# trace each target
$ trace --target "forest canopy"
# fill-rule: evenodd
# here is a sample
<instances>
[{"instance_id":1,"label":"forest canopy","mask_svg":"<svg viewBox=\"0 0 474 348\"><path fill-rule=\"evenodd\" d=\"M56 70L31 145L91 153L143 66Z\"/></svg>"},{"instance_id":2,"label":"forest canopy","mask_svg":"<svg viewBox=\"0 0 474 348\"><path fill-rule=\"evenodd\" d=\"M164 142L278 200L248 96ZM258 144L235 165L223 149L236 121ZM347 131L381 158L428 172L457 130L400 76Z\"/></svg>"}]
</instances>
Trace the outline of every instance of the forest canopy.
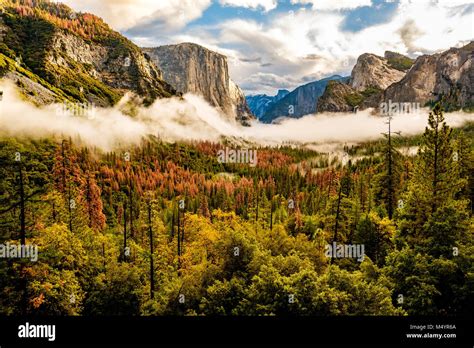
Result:
<instances>
[{"instance_id":1,"label":"forest canopy","mask_svg":"<svg viewBox=\"0 0 474 348\"><path fill-rule=\"evenodd\" d=\"M0 258L0 312L4 315L418 315L455 315L472 313L474 293L474 248L472 206L474 190L473 124L456 131L446 125L442 109L437 105L430 114L427 128L422 136L369 142L346 148L348 155L369 154L344 165L313 151L288 147L259 147L257 166L219 162L216 155L223 145L209 142L166 143L154 138L145 139L140 146L106 153L69 139L46 138L39 140L3 137L0 141L0 244L38 246L38 260ZM363 259L327 257L327 244L364 245ZM416 156L403 155L397 148L414 143L420 146Z\"/></svg>"}]
</instances>

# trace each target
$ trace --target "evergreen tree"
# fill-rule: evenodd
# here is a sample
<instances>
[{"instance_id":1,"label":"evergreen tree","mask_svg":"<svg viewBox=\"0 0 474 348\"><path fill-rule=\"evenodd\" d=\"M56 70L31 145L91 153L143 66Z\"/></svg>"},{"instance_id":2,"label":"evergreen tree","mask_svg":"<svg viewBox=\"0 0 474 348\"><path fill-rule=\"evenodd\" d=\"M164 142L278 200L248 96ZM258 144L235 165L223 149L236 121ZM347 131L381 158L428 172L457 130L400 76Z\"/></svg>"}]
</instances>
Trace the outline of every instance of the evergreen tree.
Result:
<instances>
[{"instance_id":1,"label":"evergreen tree","mask_svg":"<svg viewBox=\"0 0 474 348\"><path fill-rule=\"evenodd\" d=\"M408 191L405 196L405 202L400 208L399 234L395 241L398 249L389 255L385 270L394 283L395 293L403 296L406 300L402 306L411 314L451 314L464 312L466 307L472 309L472 302L464 296L454 297L462 289L468 293L474 293L472 282L469 278L469 267L465 267L465 256L460 257L461 254L468 252L473 244L472 221L468 212L468 201L458 195L467 182L462 176L458 160L453 159L453 145L452 130L446 125L441 107L437 104L430 114L427 127L423 136L423 142L415 163L414 173L408 185Z\"/></svg>"},{"instance_id":2,"label":"evergreen tree","mask_svg":"<svg viewBox=\"0 0 474 348\"><path fill-rule=\"evenodd\" d=\"M428 125L423 136L423 141L415 163L414 172L408 186L409 190L402 205L401 214L400 233L412 247L419 247L424 251L438 256L451 253L456 241L460 238L461 234L466 233L468 213L466 209L468 204L467 200L457 199L457 195L466 185L466 179L461 177L459 162L453 157L454 151L453 144L452 129L445 123L442 108L437 104L429 115ZM441 227L446 224L446 218L450 221L449 226L445 228Z\"/></svg>"}]
</instances>

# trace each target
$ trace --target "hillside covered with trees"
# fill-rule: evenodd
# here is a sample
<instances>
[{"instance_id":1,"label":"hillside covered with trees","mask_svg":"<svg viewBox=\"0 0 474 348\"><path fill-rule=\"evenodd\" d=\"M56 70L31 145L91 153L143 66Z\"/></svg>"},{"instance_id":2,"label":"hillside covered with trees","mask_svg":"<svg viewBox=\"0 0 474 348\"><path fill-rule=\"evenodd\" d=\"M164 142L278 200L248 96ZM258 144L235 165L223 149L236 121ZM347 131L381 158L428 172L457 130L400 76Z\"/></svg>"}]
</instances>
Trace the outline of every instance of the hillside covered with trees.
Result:
<instances>
[{"instance_id":1,"label":"hillside covered with trees","mask_svg":"<svg viewBox=\"0 0 474 348\"><path fill-rule=\"evenodd\" d=\"M38 245L38 261L11 259L0 259L0 311L2 315L284 315L460 315L474 311L474 248L472 206L474 197L473 124L454 130L445 125L442 109L437 105L431 113L423 136L366 143L347 149L348 155L367 154L362 159L342 165L340 161L329 161L314 151L288 147L258 148L258 165L218 163L216 153L225 145L207 142L167 143L151 137L138 146L105 152L70 139L46 138L39 140L3 137L0 142L0 244ZM365 245L364 259L327 257L325 247L332 243ZM420 146L418 154L412 157L397 151L402 142Z\"/></svg>"},{"instance_id":2,"label":"hillside covered with trees","mask_svg":"<svg viewBox=\"0 0 474 348\"><path fill-rule=\"evenodd\" d=\"M76 12L64 4L45 0L0 0L0 77L12 80L23 93L24 97L38 105L42 105L61 102L86 103L100 107L114 106L128 91L139 97L142 103L148 105L158 98L170 97L176 95L175 89L162 79L162 73L136 45L119 33L113 30L100 18L92 14Z\"/></svg>"}]
</instances>

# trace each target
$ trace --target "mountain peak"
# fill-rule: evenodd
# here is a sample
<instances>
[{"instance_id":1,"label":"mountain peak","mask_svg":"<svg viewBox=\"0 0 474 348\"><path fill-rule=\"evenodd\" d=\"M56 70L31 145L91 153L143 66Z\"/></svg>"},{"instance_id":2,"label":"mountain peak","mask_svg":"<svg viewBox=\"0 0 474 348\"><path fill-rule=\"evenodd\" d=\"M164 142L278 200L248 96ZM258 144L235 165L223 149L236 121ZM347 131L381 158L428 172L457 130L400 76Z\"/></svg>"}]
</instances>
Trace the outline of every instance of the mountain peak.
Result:
<instances>
[{"instance_id":1,"label":"mountain peak","mask_svg":"<svg viewBox=\"0 0 474 348\"><path fill-rule=\"evenodd\" d=\"M291 92L285 89L279 89L276 95L275 94L275 98L281 99L282 98Z\"/></svg>"},{"instance_id":2,"label":"mountain peak","mask_svg":"<svg viewBox=\"0 0 474 348\"><path fill-rule=\"evenodd\" d=\"M352 71L350 84L355 90L362 91L371 87L377 88L383 90L393 83L400 81L405 74L401 71L392 67L387 59L371 53L365 53L358 57L357 62Z\"/></svg>"},{"instance_id":3,"label":"mountain peak","mask_svg":"<svg viewBox=\"0 0 474 348\"><path fill-rule=\"evenodd\" d=\"M174 45L168 45L151 48L143 48L143 51L150 56L152 60L163 72L165 80L171 83L179 92L186 93L194 93L202 96L212 105L219 108L226 114L244 123L254 117L248 107L245 97L241 89L230 79L228 65L226 56L210 50L204 47L194 43L186 42Z\"/></svg>"}]
</instances>

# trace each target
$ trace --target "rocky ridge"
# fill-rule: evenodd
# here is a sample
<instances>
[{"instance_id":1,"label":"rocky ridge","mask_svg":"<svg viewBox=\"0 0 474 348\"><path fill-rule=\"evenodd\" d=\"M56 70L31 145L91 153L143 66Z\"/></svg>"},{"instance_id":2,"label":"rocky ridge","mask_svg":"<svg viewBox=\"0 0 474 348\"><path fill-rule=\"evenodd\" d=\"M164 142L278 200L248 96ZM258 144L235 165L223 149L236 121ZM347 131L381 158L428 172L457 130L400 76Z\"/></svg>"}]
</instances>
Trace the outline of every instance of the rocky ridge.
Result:
<instances>
[{"instance_id":1,"label":"rocky ridge","mask_svg":"<svg viewBox=\"0 0 474 348\"><path fill-rule=\"evenodd\" d=\"M90 14L75 12L65 5L42 0L38 0L34 8L24 5L20 6L14 1L3 1L0 25L2 40L0 44L0 74L13 79L28 98L38 104L51 101L50 97L44 99L36 96L32 86L39 84L53 93L55 101L67 100L72 101L88 102L98 106L112 106L126 93L132 93L146 104L152 103L156 98L169 97L177 94L172 86L162 79L162 73L141 51L138 47L120 34L112 30L99 18Z\"/></svg>"},{"instance_id":2,"label":"rocky ridge","mask_svg":"<svg viewBox=\"0 0 474 348\"><path fill-rule=\"evenodd\" d=\"M347 85L330 84L320 99L317 112L345 112L356 109L378 108L382 102L407 103L418 103L423 106L432 104L441 101L445 110L450 111L462 109L467 110L474 110L474 41L464 46L431 55L423 55L414 60L394 52L386 52L384 58L370 54L361 55L351 74L351 79Z\"/></svg>"},{"instance_id":3,"label":"rocky ridge","mask_svg":"<svg viewBox=\"0 0 474 348\"><path fill-rule=\"evenodd\" d=\"M398 82L388 87L384 95L384 99L399 102L417 102L423 105L435 102L442 99L445 109L450 110L455 110L461 108L474 108L474 41L460 48L451 48L444 52L431 55L424 55L417 58L414 65L406 75Z\"/></svg>"}]
</instances>

